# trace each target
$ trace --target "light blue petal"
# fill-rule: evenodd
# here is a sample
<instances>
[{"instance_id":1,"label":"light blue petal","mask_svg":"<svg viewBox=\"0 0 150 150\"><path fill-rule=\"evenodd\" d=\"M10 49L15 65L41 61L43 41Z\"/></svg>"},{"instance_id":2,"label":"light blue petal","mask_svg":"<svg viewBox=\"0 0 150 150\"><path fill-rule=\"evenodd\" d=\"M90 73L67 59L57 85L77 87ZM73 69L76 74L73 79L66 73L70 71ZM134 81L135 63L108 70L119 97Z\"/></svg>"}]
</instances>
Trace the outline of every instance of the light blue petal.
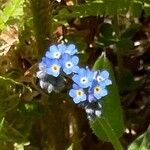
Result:
<instances>
[{"instance_id":1,"label":"light blue petal","mask_svg":"<svg viewBox=\"0 0 150 150\"><path fill-rule=\"evenodd\" d=\"M80 81L80 77L78 75L74 75L72 78L73 81L78 84Z\"/></svg>"},{"instance_id":2,"label":"light blue petal","mask_svg":"<svg viewBox=\"0 0 150 150\"><path fill-rule=\"evenodd\" d=\"M79 76L83 77L83 76L87 75L85 69L84 68L80 68L78 71Z\"/></svg>"},{"instance_id":3,"label":"light blue petal","mask_svg":"<svg viewBox=\"0 0 150 150\"><path fill-rule=\"evenodd\" d=\"M76 49L74 44L70 44L70 46L69 44L65 52L71 55L74 55L77 51L77 49Z\"/></svg>"},{"instance_id":4,"label":"light blue petal","mask_svg":"<svg viewBox=\"0 0 150 150\"><path fill-rule=\"evenodd\" d=\"M49 52L48 50L45 55L47 57L51 59L52 57L53 59L53 53Z\"/></svg>"},{"instance_id":5,"label":"light blue petal","mask_svg":"<svg viewBox=\"0 0 150 150\"><path fill-rule=\"evenodd\" d=\"M79 98L78 97L74 97L73 100L76 104L81 102Z\"/></svg>"},{"instance_id":6,"label":"light blue petal","mask_svg":"<svg viewBox=\"0 0 150 150\"><path fill-rule=\"evenodd\" d=\"M68 75L72 73L72 69L70 68L71 69L66 68L63 68L63 71Z\"/></svg>"},{"instance_id":7,"label":"light blue petal","mask_svg":"<svg viewBox=\"0 0 150 150\"><path fill-rule=\"evenodd\" d=\"M67 48L66 45L62 44L58 44L58 46L57 46L60 52L63 54Z\"/></svg>"},{"instance_id":8,"label":"light blue petal","mask_svg":"<svg viewBox=\"0 0 150 150\"><path fill-rule=\"evenodd\" d=\"M72 69L72 72L77 73L79 69L79 67L78 66L74 66Z\"/></svg>"},{"instance_id":9,"label":"light blue petal","mask_svg":"<svg viewBox=\"0 0 150 150\"><path fill-rule=\"evenodd\" d=\"M58 49L56 45L53 45L49 47L49 51L53 53L54 52L58 51Z\"/></svg>"},{"instance_id":10,"label":"light blue petal","mask_svg":"<svg viewBox=\"0 0 150 150\"><path fill-rule=\"evenodd\" d=\"M77 84L73 84L73 88L77 90L78 88L79 90L79 86Z\"/></svg>"},{"instance_id":11,"label":"light blue petal","mask_svg":"<svg viewBox=\"0 0 150 150\"><path fill-rule=\"evenodd\" d=\"M73 56L71 60L72 60L73 64L77 65L79 61L79 58L77 56Z\"/></svg>"},{"instance_id":12,"label":"light blue petal","mask_svg":"<svg viewBox=\"0 0 150 150\"><path fill-rule=\"evenodd\" d=\"M61 72L51 72L53 71L49 68L46 69L47 74L54 76L54 77L58 77L60 73Z\"/></svg>"},{"instance_id":13,"label":"light blue petal","mask_svg":"<svg viewBox=\"0 0 150 150\"><path fill-rule=\"evenodd\" d=\"M45 58L44 62L42 63L47 67L51 65L51 62L52 60L48 58Z\"/></svg>"},{"instance_id":14,"label":"light blue petal","mask_svg":"<svg viewBox=\"0 0 150 150\"><path fill-rule=\"evenodd\" d=\"M67 49L72 50L76 49L75 48L75 45L73 44L69 44L71 45L68 45Z\"/></svg>"},{"instance_id":15,"label":"light blue petal","mask_svg":"<svg viewBox=\"0 0 150 150\"><path fill-rule=\"evenodd\" d=\"M106 79L105 82L106 85L111 85L112 83L112 81L108 79Z\"/></svg>"},{"instance_id":16,"label":"light blue petal","mask_svg":"<svg viewBox=\"0 0 150 150\"><path fill-rule=\"evenodd\" d=\"M109 72L105 70L101 72L100 71L100 76L103 76L101 77L105 79L109 78Z\"/></svg>"},{"instance_id":17,"label":"light blue petal","mask_svg":"<svg viewBox=\"0 0 150 150\"><path fill-rule=\"evenodd\" d=\"M94 93L94 95L98 100L102 98L100 97L102 97L100 93Z\"/></svg>"},{"instance_id":18,"label":"light blue petal","mask_svg":"<svg viewBox=\"0 0 150 150\"><path fill-rule=\"evenodd\" d=\"M82 100L80 101L85 101L87 97L86 98L86 94L85 93L82 97Z\"/></svg>"},{"instance_id":19,"label":"light blue petal","mask_svg":"<svg viewBox=\"0 0 150 150\"><path fill-rule=\"evenodd\" d=\"M75 91L76 90L72 89L69 91L69 95L72 97L75 97L76 96Z\"/></svg>"},{"instance_id":20,"label":"light blue petal","mask_svg":"<svg viewBox=\"0 0 150 150\"><path fill-rule=\"evenodd\" d=\"M88 101L90 102L94 101L95 98L94 97L91 93L88 97Z\"/></svg>"},{"instance_id":21,"label":"light blue petal","mask_svg":"<svg viewBox=\"0 0 150 150\"><path fill-rule=\"evenodd\" d=\"M99 86L104 89L106 86L106 85L105 81L101 81L97 83L99 84Z\"/></svg>"},{"instance_id":22,"label":"light blue petal","mask_svg":"<svg viewBox=\"0 0 150 150\"><path fill-rule=\"evenodd\" d=\"M102 89L100 93L101 96L103 97L107 95L108 93L106 89Z\"/></svg>"}]
</instances>

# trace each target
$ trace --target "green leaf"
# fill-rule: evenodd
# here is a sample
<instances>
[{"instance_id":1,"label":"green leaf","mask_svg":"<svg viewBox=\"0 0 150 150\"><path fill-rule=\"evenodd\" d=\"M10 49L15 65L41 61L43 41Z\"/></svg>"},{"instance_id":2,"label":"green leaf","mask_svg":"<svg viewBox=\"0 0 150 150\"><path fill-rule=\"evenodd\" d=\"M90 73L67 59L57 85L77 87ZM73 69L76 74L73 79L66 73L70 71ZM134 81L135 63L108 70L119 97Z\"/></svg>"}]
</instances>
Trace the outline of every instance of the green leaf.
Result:
<instances>
[{"instance_id":1,"label":"green leaf","mask_svg":"<svg viewBox=\"0 0 150 150\"><path fill-rule=\"evenodd\" d=\"M110 128L109 130L112 130L117 137L120 137L122 134L124 129L123 122L123 118L121 106L120 102L120 98L119 96L117 87L113 71L111 65L109 61L103 53L102 56L98 58L96 62L95 63L93 68L96 70L101 69L107 69L105 70L109 71L111 80L112 80L112 86L111 84L108 88L108 94L107 96L103 98L102 103L103 108L102 111L102 115L103 119L101 118L98 118L98 122L102 123L103 125L103 120L107 123ZM103 128L97 124L97 121L93 121L91 124L91 126L95 134L100 138L105 141L110 141L111 140L109 136Z\"/></svg>"},{"instance_id":2,"label":"green leaf","mask_svg":"<svg viewBox=\"0 0 150 150\"><path fill-rule=\"evenodd\" d=\"M5 26L7 22L11 17L15 18L19 18L18 17L23 15L23 6L24 0L11 0L7 2L5 8L4 7L3 11L0 12L1 16L0 14L0 30L4 30L3 29Z\"/></svg>"},{"instance_id":3,"label":"green leaf","mask_svg":"<svg viewBox=\"0 0 150 150\"><path fill-rule=\"evenodd\" d=\"M102 129L103 131L106 135L108 139L109 142L111 142L115 150L123 150L122 146L119 141L114 131L110 125L107 119L106 119L102 117L100 118L96 118L95 120L91 121L91 122L90 124L93 130L93 131L95 134L96 135L100 138L102 137L98 135L102 135L101 134Z\"/></svg>"},{"instance_id":4,"label":"green leaf","mask_svg":"<svg viewBox=\"0 0 150 150\"><path fill-rule=\"evenodd\" d=\"M150 125L148 129L144 134L143 134L138 137L138 138L134 140L128 148L128 150L149 150L150 148Z\"/></svg>"}]
</instances>

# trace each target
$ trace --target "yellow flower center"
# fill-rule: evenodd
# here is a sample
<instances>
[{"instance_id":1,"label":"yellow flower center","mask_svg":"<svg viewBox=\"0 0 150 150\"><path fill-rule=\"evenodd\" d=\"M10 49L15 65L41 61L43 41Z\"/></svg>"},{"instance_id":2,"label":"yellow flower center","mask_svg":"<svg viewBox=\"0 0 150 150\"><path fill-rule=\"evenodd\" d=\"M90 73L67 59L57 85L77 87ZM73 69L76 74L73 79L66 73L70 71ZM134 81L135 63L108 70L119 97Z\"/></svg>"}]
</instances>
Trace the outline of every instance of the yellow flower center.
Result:
<instances>
[{"instance_id":1,"label":"yellow flower center","mask_svg":"<svg viewBox=\"0 0 150 150\"><path fill-rule=\"evenodd\" d=\"M58 72L59 70L59 66L55 64L54 63L51 67L52 71L54 72Z\"/></svg>"},{"instance_id":2,"label":"yellow flower center","mask_svg":"<svg viewBox=\"0 0 150 150\"><path fill-rule=\"evenodd\" d=\"M82 96L83 95L83 91L79 90L77 90L76 93L77 96Z\"/></svg>"},{"instance_id":3,"label":"yellow flower center","mask_svg":"<svg viewBox=\"0 0 150 150\"><path fill-rule=\"evenodd\" d=\"M99 93L101 90L102 89L98 86L97 85L94 89L94 93Z\"/></svg>"}]
</instances>

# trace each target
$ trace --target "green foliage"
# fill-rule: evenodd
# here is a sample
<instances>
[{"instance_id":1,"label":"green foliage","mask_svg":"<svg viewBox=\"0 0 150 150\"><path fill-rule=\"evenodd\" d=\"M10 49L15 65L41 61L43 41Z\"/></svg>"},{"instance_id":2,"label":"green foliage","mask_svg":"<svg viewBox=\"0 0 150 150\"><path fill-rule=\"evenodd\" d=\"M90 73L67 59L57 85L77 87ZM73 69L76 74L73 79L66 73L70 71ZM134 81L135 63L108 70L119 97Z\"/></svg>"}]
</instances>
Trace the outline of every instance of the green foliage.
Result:
<instances>
[{"instance_id":1,"label":"green foliage","mask_svg":"<svg viewBox=\"0 0 150 150\"><path fill-rule=\"evenodd\" d=\"M87 1L87 3L64 8L59 11L59 14L54 17L54 20L58 22L66 24L63 21L68 19L80 17L81 18L89 16L94 16L105 15L105 16L109 15L113 16L119 13L126 14L129 10L134 17L139 17L141 14L143 9L145 10L146 14L146 15L150 15L149 13L150 11L150 2L144 2L144 6L143 4L143 0L120 0L98 0L96 1Z\"/></svg>"},{"instance_id":2,"label":"green foliage","mask_svg":"<svg viewBox=\"0 0 150 150\"><path fill-rule=\"evenodd\" d=\"M71 144L69 148L66 150L72 150L73 146L73 144Z\"/></svg>"},{"instance_id":3,"label":"green foliage","mask_svg":"<svg viewBox=\"0 0 150 150\"><path fill-rule=\"evenodd\" d=\"M130 39L140 30L140 26L137 24L132 24L121 34L121 38L125 38Z\"/></svg>"},{"instance_id":4,"label":"green foliage","mask_svg":"<svg viewBox=\"0 0 150 150\"><path fill-rule=\"evenodd\" d=\"M123 124L123 116L121 107L120 103L120 99L116 83L114 76L113 70L112 70L110 62L108 60L105 55L102 55L95 63L93 68L96 70L99 69L105 69L109 71L111 80L112 80L112 85L108 88L108 92L109 94L104 99L103 97L102 103L103 109L102 114L102 118L97 118L95 122L94 120L90 123L93 130L96 135L103 140L113 142L112 140L113 140L112 136L116 137L114 138L116 139L122 135L124 129ZM108 126L110 128L107 130ZM110 133L107 133L108 132Z\"/></svg>"},{"instance_id":5,"label":"green foliage","mask_svg":"<svg viewBox=\"0 0 150 150\"><path fill-rule=\"evenodd\" d=\"M6 4L3 10L0 11L0 30L3 30L7 25L8 21L10 21L12 17L14 19L19 19L22 15L23 17L23 6L24 0L9 0Z\"/></svg>"},{"instance_id":6,"label":"green foliage","mask_svg":"<svg viewBox=\"0 0 150 150\"><path fill-rule=\"evenodd\" d=\"M48 95L45 91L39 88L39 84L36 78L37 64L47 46L52 43L66 42L75 44L79 50L80 65L92 67L95 62L93 69L105 69L109 71L113 84L108 87L108 95L101 100L102 106L102 117L91 120L90 125L94 134L100 139L105 142L111 142L115 150L121 150L123 149L119 140L120 136L124 141L126 137L123 134L125 126L130 125L128 117L128 111L135 111L135 116L140 116L137 112L145 112L147 99L144 96L144 103L142 103L142 95L138 96L141 90L143 95L146 82L145 75L140 76L147 71L144 62L149 63L149 55L145 54L147 47L143 46L147 42L145 38L149 39L149 33L147 29L147 21L150 14L150 0L92 0L62 1L59 3L53 0L3 0L0 4L5 3L0 11L0 32L12 25L19 27L17 33L19 36L19 45L13 44L9 44L9 40L4 41L5 35L0 35L0 50L3 50L3 46L6 42L6 47L10 47L4 56L1 56L0 67L0 150L10 149L22 150L27 149L56 149L60 150L85 149L84 142L87 147L90 145L89 149L94 148L100 145L100 149L103 149L101 142L98 143L90 132L86 116L83 110L74 105L67 95L66 89L60 93L52 93ZM145 150L150 149L149 140L149 129L145 133L140 136L129 146L128 150ZM126 104L124 109L126 121L124 126L123 111L121 104L127 103L124 98L125 96L130 97L126 100L133 105L128 109L128 104ZM134 57L140 62L140 68L136 63L132 65ZM137 40L140 44L140 47L134 45ZM136 102L134 104L131 97L135 97ZM70 1L75 4L68 7ZM99 56L103 50L105 54L100 57ZM135 125L131 119L131 128ZM128 146L129 143L127 139L124 143ZM135 79L142 80L142 82L136 82ZM138 100L140 96L140 103Z\"/></svg>"},{"instance_id":7,"label":"green foliage","mask_svg":"<svg viewBox=\"0 0 150 150\"><path fill-rule=\"evenodd\" d=\"M149 150L150 148L150 142L149 144L150 138L150 132L148 127L148 130L137 138L137 139L132 142L128 149L129 150Z\"/></svg>"}]
</instances>

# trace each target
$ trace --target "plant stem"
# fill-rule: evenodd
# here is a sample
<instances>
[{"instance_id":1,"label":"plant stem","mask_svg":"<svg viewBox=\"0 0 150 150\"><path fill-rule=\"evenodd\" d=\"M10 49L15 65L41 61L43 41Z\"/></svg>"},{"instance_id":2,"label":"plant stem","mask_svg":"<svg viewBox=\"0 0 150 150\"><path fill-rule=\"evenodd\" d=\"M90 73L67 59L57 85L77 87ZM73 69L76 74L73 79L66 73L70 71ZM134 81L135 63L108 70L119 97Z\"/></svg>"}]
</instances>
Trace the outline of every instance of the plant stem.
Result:
<instances>
[{"instance_id":1,"label":"plant stem","mask_svg":"<svg viewBox=\"0 0 150 150\"><path fill-rule=\"evenodd\" d=\"M118 76L120 86L121 85L120 81L121 83L121 77L123 73L123 61L120 51L120 49L116 47L117 60L118 64ZM114 16L113 23L116 35L117 39L119 39L120 35L119 27L118 22L118 18L117 14L115 15Z\"/></svg>"}]
</instances>

